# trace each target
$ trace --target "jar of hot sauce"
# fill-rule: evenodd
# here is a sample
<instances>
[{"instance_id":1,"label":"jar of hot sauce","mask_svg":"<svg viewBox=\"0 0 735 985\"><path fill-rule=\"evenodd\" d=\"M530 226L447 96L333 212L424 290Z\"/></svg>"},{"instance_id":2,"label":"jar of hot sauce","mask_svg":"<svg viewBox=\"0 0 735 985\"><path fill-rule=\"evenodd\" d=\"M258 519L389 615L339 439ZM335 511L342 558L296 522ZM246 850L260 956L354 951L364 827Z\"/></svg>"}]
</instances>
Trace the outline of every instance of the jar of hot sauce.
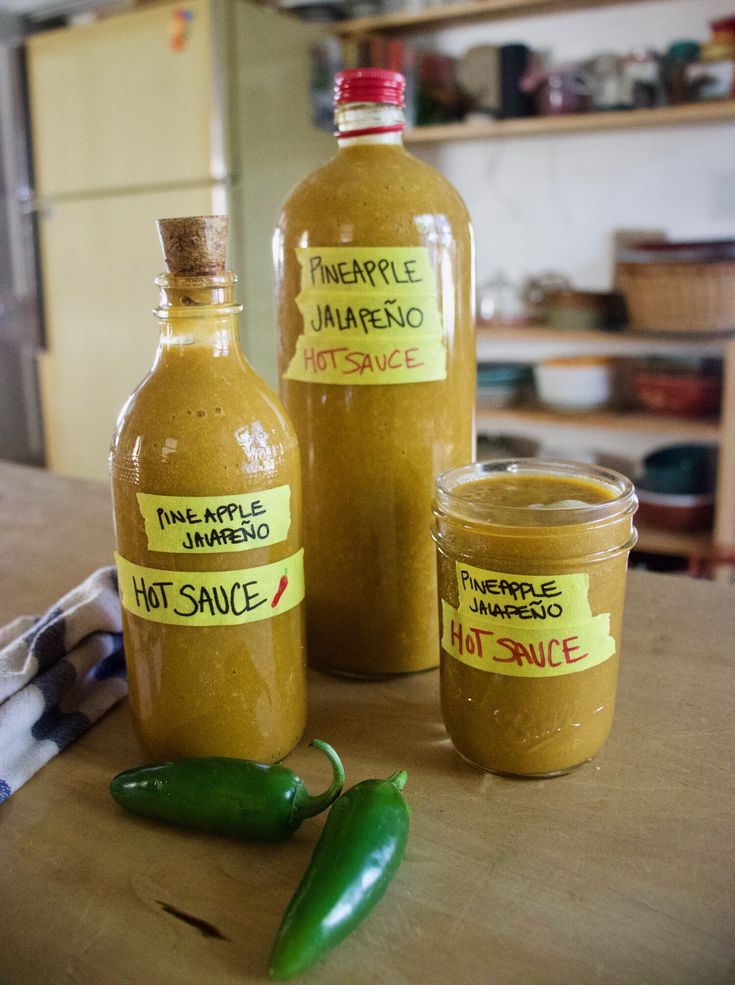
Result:
<instances>
[{"instance_id":1,"label":"jar of hot sauce","mask_svg":"<svg viewBox=\"0 0 735 985\"><path fill-rule=\"evenodd\" d=\"M473 241L467 211L459 195L439 173L404 150L404 79L399 73L378 69L339 72L336 81L337 156L298 185L282 209L274 239L280 343L281 396L299 437L303 461L308 660L321 670L367 677L424 670L436 666L436 575L429 529L435 475L473 457L476 365L473 312Z\"/></svg>"},{"instance_id":2,"label":"jar of hot sauce","mask_svg":"<svg viewBox=\"0 0 735 985\"><path fill-rule=\"evenodd\" d=\"M628 554L637 541L632 519L638 503L630 480L612 471L568 462L523 459L492 461L449 470L437 478L433 530L437 556L441 631L440 689L443 718L450 737L461 756L488 771L516 776L550 776L564 773L594 756L605 742L613 721Z\"/></svg>"}]
</instances>

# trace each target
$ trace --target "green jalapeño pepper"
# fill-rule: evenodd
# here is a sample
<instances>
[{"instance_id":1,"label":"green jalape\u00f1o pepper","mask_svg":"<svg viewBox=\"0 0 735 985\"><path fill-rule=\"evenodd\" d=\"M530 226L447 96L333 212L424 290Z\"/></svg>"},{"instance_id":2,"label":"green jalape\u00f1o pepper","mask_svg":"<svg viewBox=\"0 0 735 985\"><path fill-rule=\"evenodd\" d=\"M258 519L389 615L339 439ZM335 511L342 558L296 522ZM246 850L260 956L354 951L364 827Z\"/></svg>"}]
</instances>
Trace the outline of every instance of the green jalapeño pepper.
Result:
<instances>
[{"instance_id":1,"label":"green jalape\u00f1o pepper","mask_svg":"<svg viewBox=\"0 0 735 985\"><path fill-rule=\"evenodd\" d=\"M275 980L286 980L298 975L329 950L341 942L367 915L381 898L402 860L408 836L409 812L401 792L408 776L404 769L386 780L369 780L359 783L344 794L331 809L309 865L285 913L272 950L269 973Z\"/></svg>"},{"instance_id":2,"label":"green jalape\u00f1o pepper","mask_svg":"<svg viewBox=\"0 0 735 985\"><path fill-rule=\"evenodd\" d=\"M298 828L302 821L326 809L340 794L344 781L344 771L337 753L325 742L315 738L310 744L324 751L331 763L333 775L329 788L320 795L310 795L299 777L282 764L267 764L235 758L217 757L192 758L126 770L113 778L110 785L111 794L118 804L133 813L182 825L252 840L281 841Z\"/></svg>"}]
</instances>

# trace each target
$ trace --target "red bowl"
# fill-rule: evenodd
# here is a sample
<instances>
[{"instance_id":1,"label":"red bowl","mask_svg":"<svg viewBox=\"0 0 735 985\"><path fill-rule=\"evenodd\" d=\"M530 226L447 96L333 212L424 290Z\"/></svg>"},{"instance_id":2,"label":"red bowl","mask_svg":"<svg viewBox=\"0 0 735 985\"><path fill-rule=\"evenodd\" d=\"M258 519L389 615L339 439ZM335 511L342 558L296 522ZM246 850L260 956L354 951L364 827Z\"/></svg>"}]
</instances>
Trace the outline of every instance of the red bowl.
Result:
<instances>
[{"instance_id":1,"label":"red bowl","mask_svg":"<svg viewBox=\"0 0 735 985\"><path fill-rule=\"evenodd\" d=\"M632 386L636 397L641 406L653 412L671 414L677 416L705 416L715 414L719 411L722 385L721 377L713 375L673 374L648 371L638 371L632 375Z\"/></svg>"},{"instance_id":2,"label":"red bowl","mask_svg":"<svg viewBox=\"0 0 735 985\"><path fill-rule=\"evenodd\" d=\"M637 486L636 492L639 500L638 517L641 522L653 527L670 531L697 532L711 528L714 516L714 494L688 495L654 493Z\"/></svg>"}]
</instances>

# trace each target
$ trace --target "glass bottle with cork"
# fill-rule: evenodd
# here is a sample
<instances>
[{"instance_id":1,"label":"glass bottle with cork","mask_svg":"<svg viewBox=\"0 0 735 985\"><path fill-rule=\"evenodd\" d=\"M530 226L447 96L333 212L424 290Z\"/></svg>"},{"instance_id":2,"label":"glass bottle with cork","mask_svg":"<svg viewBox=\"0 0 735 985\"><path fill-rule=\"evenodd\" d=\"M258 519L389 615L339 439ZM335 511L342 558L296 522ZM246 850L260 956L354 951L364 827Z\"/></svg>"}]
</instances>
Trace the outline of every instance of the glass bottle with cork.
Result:
<instances>
[{"instance_id":1,"label":"glass bottle with cork","mask_svg":"<svg viewBox=\"0 0 735 985\"><path fill-rule=\"evenodd\" d=\"M301 738L306 716L300 461L296 435L280 403L245 360L237 339L236 275L225 269L227 219L224 215L160 220L158 226L168 272L158 276L160 339L152 370L125 404L117 424L110 456L125 647L132 710L139 736L148 753L156 758L210 755L237 756L271 762L283 758Z\"/></svg>"},{"instance_id":2,"label":"glass bottle with cork","mask_svg":"<svg viewBox=\"0 0 735 985\"><path fill-rule=\"evenodd\" d=\"M309 659L319 669L359 676L412 672L434 667L438 662L435 563L429 533L433 484L436 474L473 457L476 361L473 310L473 239L466 208L456 191L437 171L408 154L403 146L405 80L399 73L377 69L343 71L336 76L336 118L338 153L332 161L307 177L285 202L274 237L280 346L281 395L299 436L303 457L304 495L310 505L305 525Z\"/></svg>"}]
</instances>

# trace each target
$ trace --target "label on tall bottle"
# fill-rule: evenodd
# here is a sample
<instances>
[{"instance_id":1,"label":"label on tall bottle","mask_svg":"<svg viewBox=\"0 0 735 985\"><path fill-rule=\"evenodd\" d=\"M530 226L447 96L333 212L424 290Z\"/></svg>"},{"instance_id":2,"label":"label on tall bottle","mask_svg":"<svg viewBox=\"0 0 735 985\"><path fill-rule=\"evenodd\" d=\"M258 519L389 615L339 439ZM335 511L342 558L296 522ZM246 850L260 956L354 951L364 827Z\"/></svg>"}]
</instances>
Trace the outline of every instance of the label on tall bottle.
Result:
<instances>
[{"instance_id":1,"label":"label on tall bottle","mask_svg":"<svg viewBox=\"0 0 735 985\"><path fill-rule=\"evenodd\" d=\"M290 380L352 386L426 382L447 379L446 355L434 273L426 247L311 247L295 249L301 270L300 292L295 300L303 319L304 331L298 339L295 353L284 376Z\"/></svg>"}]
</instances>

